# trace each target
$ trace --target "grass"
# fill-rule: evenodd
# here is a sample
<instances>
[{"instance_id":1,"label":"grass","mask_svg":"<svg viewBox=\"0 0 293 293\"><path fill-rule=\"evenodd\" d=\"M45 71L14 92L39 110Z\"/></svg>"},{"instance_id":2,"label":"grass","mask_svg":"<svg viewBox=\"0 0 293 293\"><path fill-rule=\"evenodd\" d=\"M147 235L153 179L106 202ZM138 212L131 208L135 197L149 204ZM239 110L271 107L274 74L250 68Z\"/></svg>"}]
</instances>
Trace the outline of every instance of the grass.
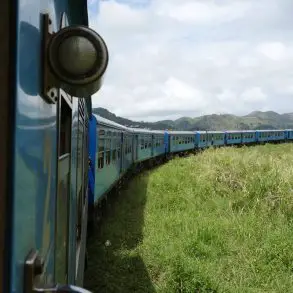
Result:
<instances>
[{"instance_id":1,"label":"grass","mask_svg":"<svg viewBox=\"0 0 293 293\"><path fill-rule=\"evenodd\" d=\"M186 158L175 159L151 172L147 172L135 178L121 195L113 201L101 226L88 242L89 256L89 268L86 275L85 286L96 293L157 292L191 292L226 292L240 293L250 292L293 292L293 144L288 144L235 148L209 149L200 154ZM104 244L108 240L112 243L108 246Z\"/></svg>"}]
</instances>

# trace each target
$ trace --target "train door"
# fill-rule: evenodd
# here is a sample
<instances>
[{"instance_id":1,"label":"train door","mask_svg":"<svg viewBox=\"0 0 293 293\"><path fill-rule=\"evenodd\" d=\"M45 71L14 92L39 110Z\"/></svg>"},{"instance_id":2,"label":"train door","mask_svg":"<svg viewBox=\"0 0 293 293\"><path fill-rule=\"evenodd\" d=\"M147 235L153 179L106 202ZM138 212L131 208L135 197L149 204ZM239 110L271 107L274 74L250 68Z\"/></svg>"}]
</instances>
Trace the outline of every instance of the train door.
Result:
<instances>
[{"instance_id":1,"label":"train door","mask_svg":"<svg viewBox=\"0 0 293 293\"><path fill-rule=\"evenodd\" d=\"M55 246L55 281L58 283L68 283L68 267L69 225L69 207L70 193L71 149L72 110L72 101L67 95L60 92L58 110L58 150L57 173L57 184L56 207L55 238L56 239Z\"/></svg>"}]
</instances>

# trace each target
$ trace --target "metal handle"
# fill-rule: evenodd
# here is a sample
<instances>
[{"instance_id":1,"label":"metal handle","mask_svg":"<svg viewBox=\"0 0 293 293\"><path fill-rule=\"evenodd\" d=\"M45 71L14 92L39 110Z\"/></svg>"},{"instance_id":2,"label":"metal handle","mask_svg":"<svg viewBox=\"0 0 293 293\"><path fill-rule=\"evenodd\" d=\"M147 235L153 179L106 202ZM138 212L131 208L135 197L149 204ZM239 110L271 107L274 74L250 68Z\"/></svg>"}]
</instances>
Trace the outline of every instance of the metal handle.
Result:
<instances>
[{"instance_id":1,"label":"metal handle","mask_svg":"<svg viewBox=\"0 0 293 293\"><path fill-rule=\"evenodd\" d=\"M65 293L69 292L74 293L93 293L83 288L71 285L62 285L58 284L55 286L50 286L42 288L34 288L34 292L38 292L53 293L51 292Z\"/></svg>"},{"instance_id":2,"label":"metal handle","mask_svg":"<svg viewBox=\"0 0 293 293\"><path fill-rule=\"evenodd\" d=\"M40 284L40 282L36 285L36 277L43 274L44 265L44 261L36 250L32 249L28 255L25 262L24 269L24 293L39 293L37 292L51 293L55 292L62 293L69 293L67 292L76 293L93 293L83 288L71 285L53 284L55 285L47 284Z\"/></svg>"}]
</instances>

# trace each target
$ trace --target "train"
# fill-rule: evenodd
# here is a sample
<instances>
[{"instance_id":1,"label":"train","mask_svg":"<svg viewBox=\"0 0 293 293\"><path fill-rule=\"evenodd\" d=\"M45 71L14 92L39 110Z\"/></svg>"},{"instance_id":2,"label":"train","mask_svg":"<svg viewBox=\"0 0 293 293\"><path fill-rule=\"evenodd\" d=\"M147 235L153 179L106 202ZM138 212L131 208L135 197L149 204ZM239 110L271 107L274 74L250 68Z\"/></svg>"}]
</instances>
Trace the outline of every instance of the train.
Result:
<instances>
[{"instance_id":1,"label":"train","mask_svg":"<svg viewBox=\"0 0 293 293\"><path fill-rule=\"evenodd\" d=\"M285 141L293 141L293 130L225 131L181 131L140 129L123 126L93 114L92 96L100 90L107 70L110 57L107 45L104 39L88 25L87 0L42 0L2 0L0 4L1 17L0 22L1 45L0 50L0 87L1 91L0 126L0 293L67 292L90 293L84 287L84 273L87 263L88 228L100 218L99 211L109 192L131 174L139 173L146 164L158 164L170 159L173 155L200 150L209 147Z\"/></svg>"},{"instance_id":2,"label":"train","mask_svg":"<svg viewBox=\"0 0 293 293\"><path fill-rule=\"evenodd\" d=\"M119 186L130 175L138 173L145 166L153 166L167 161L171 159L175 156L183 156L189 153L196 153L207 148L229 146L237 146L269 143L288 142L293 141L293 129L263 130L235 130L213 131L185 131L163 130L151 130L127 127L106 119L93 113L89 122L89 155L90 165L89 174L88 213L90 228L101 218L100 211L104 205L103 201L113 188Z\"/></svg>"}]
</instances>

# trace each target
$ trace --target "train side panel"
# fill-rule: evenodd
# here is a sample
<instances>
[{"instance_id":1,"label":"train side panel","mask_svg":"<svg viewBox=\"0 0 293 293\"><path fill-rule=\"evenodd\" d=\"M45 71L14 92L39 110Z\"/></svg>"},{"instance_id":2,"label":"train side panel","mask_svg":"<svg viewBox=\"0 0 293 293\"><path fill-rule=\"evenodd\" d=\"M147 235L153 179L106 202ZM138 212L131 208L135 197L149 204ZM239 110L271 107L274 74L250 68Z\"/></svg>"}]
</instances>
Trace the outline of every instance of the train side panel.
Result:
<instances>
[{"instance_id":1,"label":"train side panel","mask_svg":"<svg viewBox=\"0 0 293 293\"><path fill-rule=\"evenodd\" d=\"M194 149L195 147L195 140L194 133L190 132L190 133L181 132L183 133L177 132L171 132L170 134L169 132L170 138L170 152L174 153L178 152L182 152Z\"/></svg>"},{"instance_id":2,"label":"train side panel","mask_svg":"<svg viewBox=\"0 0 293 293\"><path fill-rule=\"evenodd\" d=\"M247 144L256 142L256 132L254 131L243 131L242 134L242 142L243 144Z\"/></svg>"},{"instance_id":3,"label":"train side panel","mask_svg":"<svg viewBox=\"0 0 293 293\"><path fill-rule=\"evenodd\" d=\"M15 82L16 92L15 101L16 105L15 114L15 131L13 151L14 155L13 170L13 189L11 195L13 199L11 226L12 237L11 242L11 267L10 292L17 292L22 293L24 289L24 263L29 253L32 249L40 251L45 261L45 269L49 279L54 280L55 252L55 213L57 176L56 172L57 151L57 118L56 105L49 105L39 94L39 89L41 82L40 70L41 66L41 46L42 30L40 24L40 13L45 10L49 11L53 20L52 24L55 30L60 26L60 11L68 10L66 6L61 8L57 1L28 2L23 0L15 1L16 7L13 8L17 13L15 21L17 34L16 39L16 47L17 55L15 59L17 75Z\"/></svg>"},{"instance_id":4,"label":"train side panel","mask_svg":"<svg viewBox=\"0 0 293 293\"><path fill-rule=\"evenodd\" d=\"M88 202L90 209L94 206L95 190L95 174L97 161L96 160L97 137L96 132L97 123L96 119L92 114L89 121L89 173L88 178L89 176L89 183L88 181L89 187Z\"/></svg>"},{"instance_id":5,"label":"train side panel","mask_svg":"<svg viewBox=\"0 0 293 293\"><path fill-rule=\"evenodd\" d=\"M241 131L228 131L224 132L226 133L226 144L228 145L241 144L242 142L242 135Z\"/></svg>"},{"instance_id":6,"label":"train side panel","mask_svg":"<svg viewBox=\"0 0 293 293\"><path fill-rule=\"evenodd\" d=\"M164 138L164 134L154 134L153 137L153 157L155 157L163 155L165 152Z\"/></svg>"},{"instance_id":7,"label":"train side panel","mask_svg":"<svg viewBox=\"0 0 293 293\"><path fill-rule=\"evenodd\" d=\"M99 201L102 196L111 188L120 177L121 167L121 161L123 158L123 152L125 152L125 145L122 144L122 137L121 139L122 132L121 130L101 124L98 120L96 128L96 144L95 185L95 194L94 199L95 203Z\"/></svg>"},{"instance_id":8,"label":"train side panel","mask_svg":"<svg viewBox=\"0 0 293 293\"><path fill-rule=\"evenodd\" d=\"M137 157L137 162L141 162L146 160L152 157L152 151L153 143L152 134L150 133L137 133L138 137Z\"/></svg>"},{"instance_id":9,"label":"train side panel","mask_svg":"<svg viewBox=\"0 0 293 293\"><path fill-rule=\"evenodd\" d=\"M205 131L197 131L196 134L196 147L200 149L203 148L205 148L207 145L207 132Z\"/></svg>"}]
</instances>

